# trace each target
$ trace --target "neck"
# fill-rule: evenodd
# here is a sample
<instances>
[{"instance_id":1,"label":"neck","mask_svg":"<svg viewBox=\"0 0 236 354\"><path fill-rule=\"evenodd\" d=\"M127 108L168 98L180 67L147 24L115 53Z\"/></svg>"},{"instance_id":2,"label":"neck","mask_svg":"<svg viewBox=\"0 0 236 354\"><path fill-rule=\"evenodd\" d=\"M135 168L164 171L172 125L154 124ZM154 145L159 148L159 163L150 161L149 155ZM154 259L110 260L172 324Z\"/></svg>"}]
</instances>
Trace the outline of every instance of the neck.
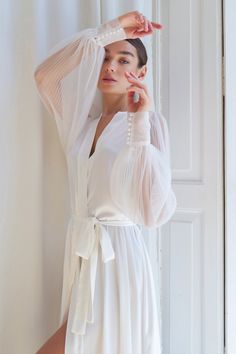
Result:
<instances>
[{"instance_id":1,"label":"neck","mask_svg":"<svg viewBox=\"0 0 236 354\"><path fill-rule=\"evenodd\" d=\"M127 111L127 95L125 94L103 94L103 100L102 98L103 104L103 115L107 116L112 115L113 115L119 111Z\"/></svg>"}]
</instances>

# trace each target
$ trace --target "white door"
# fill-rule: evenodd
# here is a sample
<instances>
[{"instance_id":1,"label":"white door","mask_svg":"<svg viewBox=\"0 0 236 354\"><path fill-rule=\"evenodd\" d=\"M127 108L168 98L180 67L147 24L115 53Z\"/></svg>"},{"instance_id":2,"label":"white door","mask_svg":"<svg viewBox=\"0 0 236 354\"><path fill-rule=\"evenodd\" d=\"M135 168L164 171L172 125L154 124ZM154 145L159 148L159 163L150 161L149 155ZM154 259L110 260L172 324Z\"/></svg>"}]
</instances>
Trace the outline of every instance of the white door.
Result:
<instances>
[{"instance_id":1,"label":"white door","mask_svg":"<svg viewBox=\"0 0 236 354\"><path fill-rule=\"evenodd\" d=\"M158 247L160 272L162 319L163 354L224 354L224 241L223 168L223 118L222 103L223 99L221 70L222 66L222 28L221 19L222 9L220 0L159 0L156 17L164 26L161 36L157 39L156 48L157 77L156 98L168 122L170 131L173 175L173 186L177 196L178 208L171 221L161 228Z\"/></svg>"}]
</instances>

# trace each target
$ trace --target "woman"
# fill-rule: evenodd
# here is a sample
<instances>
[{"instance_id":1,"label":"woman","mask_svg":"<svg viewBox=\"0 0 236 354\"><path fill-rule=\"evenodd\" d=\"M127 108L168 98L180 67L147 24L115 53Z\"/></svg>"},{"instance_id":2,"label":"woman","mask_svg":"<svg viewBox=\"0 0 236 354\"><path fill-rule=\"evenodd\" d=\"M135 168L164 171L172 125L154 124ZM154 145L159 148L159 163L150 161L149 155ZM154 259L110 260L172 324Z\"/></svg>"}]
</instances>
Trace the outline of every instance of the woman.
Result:
<instances>
[{"instance_id":1,"label":"woman","mask_svg":"<svg viewBox=\"0 0 236 354\"><path fill-rule=\"evenodd\" d=\"M39 94L47 109L55 118L60 138L66 157L70 187L71 213L66 239L60 328L37 353L42 354L106 354L161 354L160 332L153 276L149 257L141 232L141 226L149 228L161 226L170 219L176 208L176 199L171 187L171 177L168 128L163 116L150 110L151 101L147 86L142 82L147 72L147 60L146 51L139 37L152 34L160 25L148 20L140 13L134 10L93 29L86 29L53 48L49 56L36 69L35 78ZM100 109L96 99L97 90L102 95L102 105ZM134 99L134 94L138 94L139 98Z\"/></svg>"}]
</instances>

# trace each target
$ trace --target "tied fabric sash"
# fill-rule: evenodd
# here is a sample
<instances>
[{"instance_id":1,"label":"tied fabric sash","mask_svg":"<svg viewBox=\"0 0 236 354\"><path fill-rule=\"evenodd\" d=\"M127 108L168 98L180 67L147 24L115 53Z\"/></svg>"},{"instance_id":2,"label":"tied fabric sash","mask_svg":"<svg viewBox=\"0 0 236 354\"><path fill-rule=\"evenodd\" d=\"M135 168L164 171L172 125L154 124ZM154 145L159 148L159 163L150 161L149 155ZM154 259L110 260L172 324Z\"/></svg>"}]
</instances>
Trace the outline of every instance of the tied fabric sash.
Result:
<instances>
[{"instance_id":1,"label":"tied fabric sash","mask_svg":"<svg viewBox=\"0 0 236 354\"><path fill-rule=\"evenodd\" d=\"M138 227L137 225L130 220L109 220L99 219L95 216L89 216L81 217L74 213L71 218L72 226L71 252L70 269L69 274L70 284L74 283L76 296L75 310L72 315L72 333L79 335L84 335L86 331L86 322L94 323L94 311L93 306L98 256L98 248L100 244L102 255L102 261L105 263L116 258L110 237L104 225L124 226L131 225ZM81 257L81 264L78 278L75 280L76 270L79 265L79 257Z\"/></svg>"}]
</instances>

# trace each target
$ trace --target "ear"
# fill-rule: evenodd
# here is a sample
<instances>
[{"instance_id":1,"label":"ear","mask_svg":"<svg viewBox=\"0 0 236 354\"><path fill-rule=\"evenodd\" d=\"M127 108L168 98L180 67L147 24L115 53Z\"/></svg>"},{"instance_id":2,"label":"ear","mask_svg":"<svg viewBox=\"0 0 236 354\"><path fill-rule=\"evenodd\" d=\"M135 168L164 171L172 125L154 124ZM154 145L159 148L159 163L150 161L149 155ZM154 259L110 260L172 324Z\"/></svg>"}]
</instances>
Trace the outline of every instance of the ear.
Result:
<instances>
[{"instance_id":1,"label":"ear","mask_svg":"<svg viewBox=\"0 0 236 354\"><path fill-rule=\"evenodd\" d=\"M138 78L141 80L143 80L145 77L147 73L147 67L145 64L140 70L138 74Z\"/></svg>"}]
</instances>

